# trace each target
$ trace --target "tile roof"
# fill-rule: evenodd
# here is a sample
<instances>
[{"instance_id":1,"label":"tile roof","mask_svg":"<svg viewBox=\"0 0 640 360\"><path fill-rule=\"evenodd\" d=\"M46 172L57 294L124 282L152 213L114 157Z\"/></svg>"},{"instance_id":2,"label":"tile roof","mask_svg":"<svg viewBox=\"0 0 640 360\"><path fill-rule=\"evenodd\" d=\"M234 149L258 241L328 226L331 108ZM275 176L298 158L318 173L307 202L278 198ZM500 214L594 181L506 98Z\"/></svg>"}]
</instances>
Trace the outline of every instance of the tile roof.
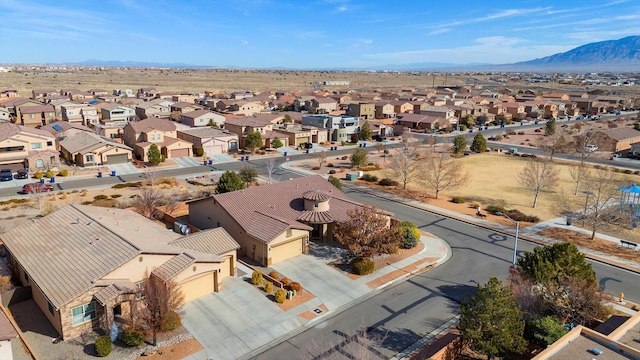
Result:
<instances>
[{"instance_id":1,"label":"tile roof","mask_svg":"<svg viewBox=\"0 0 640 360\"><path fill-rule=\"evenodd\" d=\"M101 289L101 290L94 294L94 298L103 306L107 304L110 301L116 298L120 294L124 293L124 291L114 284L110 284L110 285Z\"/></svg>"},{"instance_id":2,"label":"tile roof","mask_svg":"<svg viewBox=\"0 0 640 360\"><path fill-rule=\"evenodd\" d=\"M186 269L190 266L195 263L195 258L185 253L183 253L178 255L167 261L152 271L152 273L165 280L170 279L177 275L181 272Z\"/></svg>"},{"instance_id":3,"label":"tile roof","mask_svg":"<svg viewBox=\"0 0 640 360\"><path fill-rule=\"evenodd\" d=\"M165 119L153 118L149 118L144 120L133 122L129 122L128 125L137 133L149 132L153 130L166 131L176 131L176 125L172 121Z\"/></svg>"},{"instance_id":4,"label":"tile roof","mask_svg":"<svg viewBox=\"0 0 640 360\"><path fill-rule=\"evenodd\" d=\"M347 210L363 205L354 201L347 195L336 188L320 175L314 175L267 185L215 195L210 198L199 199L193 201L215 201L230 214L248 234L263 242L268 243L288 228L294 228L310 230L309 226L298 221L304 210L303 194L311 190L320 190L330 195L329 204L329 213L334 221L343 221L348 219Z\"/></svg>"},{"instance_id":5,"label":"tile roof","mask_svg":"<svg viewBox=\"0 0 640 360\"><path fill-rule=\"evenodd\" d=\"M442 118L440 117L428 115L418 114L413 114L410 113L406 114L400 114L397 116L398 120L405 122L416 123L432 123Z\"/></svg>"},{"instance_id":6,"label":"tile roof","mask_svg":"<svg viewBox=\"0 0 640 360\"><path fill-rule=\"evenodd\" d=\"M0 123L0 141L3 141L16 135L21 133L25 133L29 134L43 137L48 138L53 138L53 135L46 131L39 129L31 128L16 124L10 123Z\"/></svg>"},{"instance_id":7,"label":"tile roof","mask_svg":"<svg viewBox=\"0 0 640 360\"><path fill-rule=\"evenodd\" d=\"M230 125L242 126L253 127L261 127L273 124L272 119L261 117L257 117L249 116L251 117L233 118L227 118L225 124Z\"/></svg>"},{"instance_id":8,"label":"tile roof","mask_svg":"<svg viewBox=\"0 0 640 360\"><path fill-rule=\"evenodd\" d=\"M238 135L227 131L211 127L201 127L197 128L192 128L185 130L178 130L178 132L203 139L211 137L215 138L216 137L229 136L238 137Z\"/></svg>"},{"instance_id":9,"label":"tile roof","mask_svg":"<svg viewBox=\"0 0 640 360\"><path fill-rule=\"evenodd\" d=\"M89 132L81 132L77 134L59 142L59 145L68 151L73 154L79 152L85 152L94 150L105 145L110 145L108 146L129 150L133 150L128 146L116 142L108 138Z\"/></svg>"},{"instance_id":10,"label":"tile roof","mask_svg":"<svg viewBox=\"0 0 640 360\"><path fill-rule=\"evenodd\" d=\"M640 137L640 131L636 130L631 127L622 127L618 128L615 128L604 131L605 134L612 139L617 140L615 141L620 141L628 139L632 139Z\"/></svg>"},{"instance_id":11,"label":"tile roof","mask_svg":"<svg viewBox=\"0 0 640 360\"><path fill-rule=\"evenodd\" d=\"M128 279L116 280L102 280L103 277L142 253L183 256L164 267L164 269L173 269L187 256L197 262L224 262L216 253L207 252L208 249L220 250L240 246L224 231L217 230L212 234L200 234L185 236L169 231L138 214L128 210L80 205L68 205L46 216L24 224L6 233L2 234L1 238L7 248L19 262L33 281L43 292L52 305L58 309L72 301L79 295L96 286L105 287L98 296L102 301L106 301L115 294L116 288L105 289L112 284L122 292L133 287Z\"/></svg>"},{"instance_id":12,"label":"tile roof","mask_svg":"<svg viewBox=\"0 0 640 360\"><path fill-rule=\"evenodd\" d=\"M8 319L3 311L1 312L0 313L0 341L9 340L15 338L19 335L18 334L16 330Z\"/></svg>"},{"instance_id":13,"label":"tile roof","mask_svg":"<svg viewBox=\"0 0 640 360\"><path fill-rule=\"evenodd\" d=\"M24 106L20 108L20 112L23 114L35 114L45 112L55 112L55 108L51 105L42 105L38 106Z\"/></svg>"},{"instance_id":14,"label":"tile roof","mask_svg":"<svg viewBox=\"0 0 640 360\"><path fill-rule=\"evenodd\" d=\"M330 223L334 221L333 217L331 215L330 211L310 211L304 210L297 219L297 220L306 222L311 223Z\"/></svg>"},{"instance_id":15,"label":"tile roof","mask_svg":"<svg viewBox=\"0 0 640 360\"><path fill-rule=\"evenodd\" d=\"M201 252L219 255L230 251L239 249L240 245L230 236L224 228L216 228L193 233L189 236L185 236L168 243L171 245L186 249L189 249Z\"/></svg>"},{"instance_id":16,"label":"tile roof","mask_svg":"<svg viewBox=\"0 0 640 360\"><path fill-rule=\"evenodd\" d=\"M203 115L210 114L215 114L214 112L206 109L199 109L201 110L196 110L186 113L184 113L180 116L193 119Z\"/></svg>"}]
</instances>

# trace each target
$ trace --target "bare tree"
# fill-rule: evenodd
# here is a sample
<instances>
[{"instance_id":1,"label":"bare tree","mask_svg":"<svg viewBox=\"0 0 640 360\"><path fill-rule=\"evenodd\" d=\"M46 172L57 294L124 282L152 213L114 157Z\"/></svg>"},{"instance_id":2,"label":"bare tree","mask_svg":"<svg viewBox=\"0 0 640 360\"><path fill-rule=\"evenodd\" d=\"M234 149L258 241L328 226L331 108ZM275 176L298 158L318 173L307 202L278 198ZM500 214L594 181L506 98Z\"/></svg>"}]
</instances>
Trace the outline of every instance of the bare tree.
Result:
<instances>
[{"instance_id":1,"label":"bare tree","mask_svg":"<svg viewBox=\"0 0 640 360\"><path fill-rule=\"evenodd\" d=\"M323 344L313 341L309 347L305 349L299 354L298 358L302 359L325 360L353 359L364 360L380 360L382 355L377 349L385 340L388 335L371 331L367 331L367 327L363 326L353 334L340 334L344 339L340 342Z\"/></svg>"},{"instance_id":2,"label":"bare tree","mask_svg":"<svg viewBox=\"0 0 640 360\"><path fill-rule=\"evenodd\" d=\"M388 164L384 169L385 176L395 179L398 179L402 184L404 189L406 189L407 184L416 181L421 177L421 173L424 161L420 159L420 154L414 149L406 146L405 148L396 150L390 159Z\"/></svg>"},{"instance_id":3,"label":"bare tree","mask_svg":"<svg viewBox=\"0 0 640 360\"><path fill-rule=\"evenodd\" d=\"M584 180L584 189L585 202L579 201L574 201L564 194L561 195L557 208L562 212L566 214L579 214L576 219L582 221L585 227L591 230L591 240L595 239L596 231L609 230L616 230L622 227L627 220L631 222L635 221L635 212L627 214L628 218L625 216L624 209L618 209L617 202L620 193L618 189L621 185L620 181L615 177L615 173L609 168L592 170Z\"/></svg>"},{"instance_id":4,"label":"bare tree","mask_svg":"<svg viewBox=\"0 0 640 360\"><path fill-rule=\"evenodd\" d=\"M377 142L374 146L378 153L379 154L385 149L385 145L383 143L379 142Z\"/></svg>"},{"instance_id":5,"label":"bare tree","mask_svg":"<svg viewBox=\"0 0 640 360\"><path fill-rule=\"evenodd\" d=\"M327 157L326 151L322 150L321 150L313 153L312 156L318 163L318 167L321 168Z\"/></svg>"},{"instance_id":6,"label":"bare tree","mask_svg":"<svg viewBox=\"0 0 640 360\"><path fill-rule=\"evenodd\" d=\"M164 211L170 215L171 215L177 210L180 204L180 195L175 191L171 191L164 199L166 203Z\"/></svg>"},{"instance_id":7,"label":"bare tree","mask_svg":"<svg viewBox=\"0 0 640 360\"><path fill-rule=\"evenodd\" d=\"M534 199L532 207L535 208L537 205L538 198L541 191L551 188L557 184L558 180L559 169L556 168L554 163L549 159L540 159L530 158L530 159L522 172L517 175L517 178L521 183L534 192Z\"/></svg>"},{"instance_id":8,"label":"bare tree","mask_svg":"<svg viewBox=\"0 0 640 360\"><path fill-rule=\"evenodd\" d=\"M270 157L268 158L267 158L265 163L265 167L267 178L268 183L270 184L274 182L279 180L275 179L274 178L274 174L277 168L277 163L275 158L274 157Z\"/></svg>"},{"instance_id":9,"label":"bare tree","mask_svg":"<svg viewBox=\"0 0 640 360\"><path fill-rule=\"evenodd\" d=\"M51 191L49 187L44 184L34 183L35 184L30 184L28 194L30 199L36 203L38 211L42 211L42 202L46 197L48 192Z\"/></svg>"},{"instance_id":10,"label":"bare tree","mask_svg":"<svg viewBox=\"0 0 640 360\"><path fill-rule=\"evenodd\" d=\"M567 136L561 127L551 134L546 135L541 138L539 144L539 148L543 150L547 156L552 160L555 154L563 152L568 146Z\"/></svg>"},{"instance_id":11,"label":"bare tree","mask_svg":"<svg viewBox=\"0 0 640 360\"><path fill-rule=\"evenodd\" d=\"M158 173L155 171L150 171L143 174L147 181L145 185L140 187L134 203L134 208L142 215L148 218L153 218L156 213L156 209L162 201L163 195L163 191L156 183L158 179Z\"/></svg>"},{"instance_id":12,"label":"bare tree","mask_svg":"<svg viewBox=\"0 0 640 360\"><path fill-rule=\"evenodd\" d=\"M143 306L137 306L138 315L136 314L139 318L147 327L152 336L152 345L157 345L157 333L165 327L170 319L172 312L177 314L177 310L184 300L184 296L174 279L163 278L157 274L153 273L150 275L145 274L144 286L140 292L140 300Z\"/></svg>"},{"instance_id":13,"label":"bare tree","mask_svg":"<svg viewBox=\"0 0 640 360\"><path fill-rule=\"evenodd\" d=\"M470 175L464 171L463 164L457 159L451 157L449 153L443 149L438 149L438 147L432 147L425 161L424 172L422 173L421 182L428 188L435 191L435 196L438 200L440 192L447 190L452 190L467 183L470 179Z\"/></svg>"},{"instance_id":14,"label":"bare tree","mask_svg":"<svg viewBox=\"0 0 640 360\"><path fill-rule=\"evenodd\" d=\"M589 177L591 173L591 169L587 165L586 163L579 163L581 164L574 165L569 168L569 172L571 177L575 184L574 195L577 195L579 190L580 185L585 179Z\"/></svg>"},{"instance_id":15,"label":"bare tree","mask_svg":"<svg viewBox=\"0 0 640 360\"><path fill-rule=\"evenodd\" d=\"M354 253L363 258L368 259L372 258L375 254L389 253L399 245L400 239L399 233L393 228L389 228L389 217L376 207L364 205L352 208L347 211L348 220L337 223L336 228L334 232L337 242L349 249L351 253Z\"/></svg>"}]
</instances>

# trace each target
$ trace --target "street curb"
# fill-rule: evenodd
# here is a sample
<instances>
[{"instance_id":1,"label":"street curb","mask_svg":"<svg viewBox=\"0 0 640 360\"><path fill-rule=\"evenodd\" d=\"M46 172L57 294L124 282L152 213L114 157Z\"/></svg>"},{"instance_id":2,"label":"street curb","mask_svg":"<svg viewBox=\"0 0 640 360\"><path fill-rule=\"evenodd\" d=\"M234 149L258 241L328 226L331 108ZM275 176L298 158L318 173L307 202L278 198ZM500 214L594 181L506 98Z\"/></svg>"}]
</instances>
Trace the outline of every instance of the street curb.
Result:
<instances>
[{"instance_id":1,"label":"street curb","mask_svg":"<svg viewBox=\"0 0 640 360\"><path fill-rule=\"evenodd\" d=\"M373 191L363 189L344 182L343 181L343 186L355 191L357 191L399 203L435 214L441 216L468 224L494 231L506 235L512 236L514 235L502 229L483 224L440 212L421 206L412 203L404 202L394 198L385 196ZM640 268L631 267L591 254L587 254L583 252L586 258L590 260L635 273L640 275ZM533 238L527 235L520 235L518 239L541 245L548 245L554 243L551 241L547 241Z\"/></svg>"}]
</instances>

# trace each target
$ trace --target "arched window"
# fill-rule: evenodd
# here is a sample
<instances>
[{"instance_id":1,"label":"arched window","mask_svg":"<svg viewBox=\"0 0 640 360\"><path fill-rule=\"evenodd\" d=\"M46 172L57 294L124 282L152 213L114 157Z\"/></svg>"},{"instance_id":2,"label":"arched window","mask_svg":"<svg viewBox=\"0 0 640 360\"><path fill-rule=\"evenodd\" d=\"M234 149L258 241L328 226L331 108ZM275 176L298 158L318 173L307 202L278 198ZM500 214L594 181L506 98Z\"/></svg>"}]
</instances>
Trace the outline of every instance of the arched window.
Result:
<instances>
[{"instance_id":1,"label":"arched window","mask_svg":"<svg viewBox=\"0 0 640 360\"><path fill-rule=\"evenodd\" d=\"M43 168L44 166L44 161L42 159L38 159L37 161L36 159L36 168Z\"/></svg>"}]
</instances>

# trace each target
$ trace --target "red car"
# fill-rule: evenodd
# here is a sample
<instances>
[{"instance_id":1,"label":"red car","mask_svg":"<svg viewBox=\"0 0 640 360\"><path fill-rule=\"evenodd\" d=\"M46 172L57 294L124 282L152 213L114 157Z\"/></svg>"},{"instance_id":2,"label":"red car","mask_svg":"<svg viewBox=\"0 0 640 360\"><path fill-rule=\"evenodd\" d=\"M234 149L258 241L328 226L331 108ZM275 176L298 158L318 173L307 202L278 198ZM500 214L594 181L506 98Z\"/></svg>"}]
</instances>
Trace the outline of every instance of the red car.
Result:
<instances>
[{"instance_id":1,"label":"red car","mask_svg":"<svg viewBox=\"0 0 640 360\"><path fill-rule=\"evenodd\" d=\"M54 190L52 185L48 184L38 183L32 183L30 184L25 184L22 189L22 193L26 194L34 192L40 193L41 192L52 191Z\"/></svg>"}]
</instances>

